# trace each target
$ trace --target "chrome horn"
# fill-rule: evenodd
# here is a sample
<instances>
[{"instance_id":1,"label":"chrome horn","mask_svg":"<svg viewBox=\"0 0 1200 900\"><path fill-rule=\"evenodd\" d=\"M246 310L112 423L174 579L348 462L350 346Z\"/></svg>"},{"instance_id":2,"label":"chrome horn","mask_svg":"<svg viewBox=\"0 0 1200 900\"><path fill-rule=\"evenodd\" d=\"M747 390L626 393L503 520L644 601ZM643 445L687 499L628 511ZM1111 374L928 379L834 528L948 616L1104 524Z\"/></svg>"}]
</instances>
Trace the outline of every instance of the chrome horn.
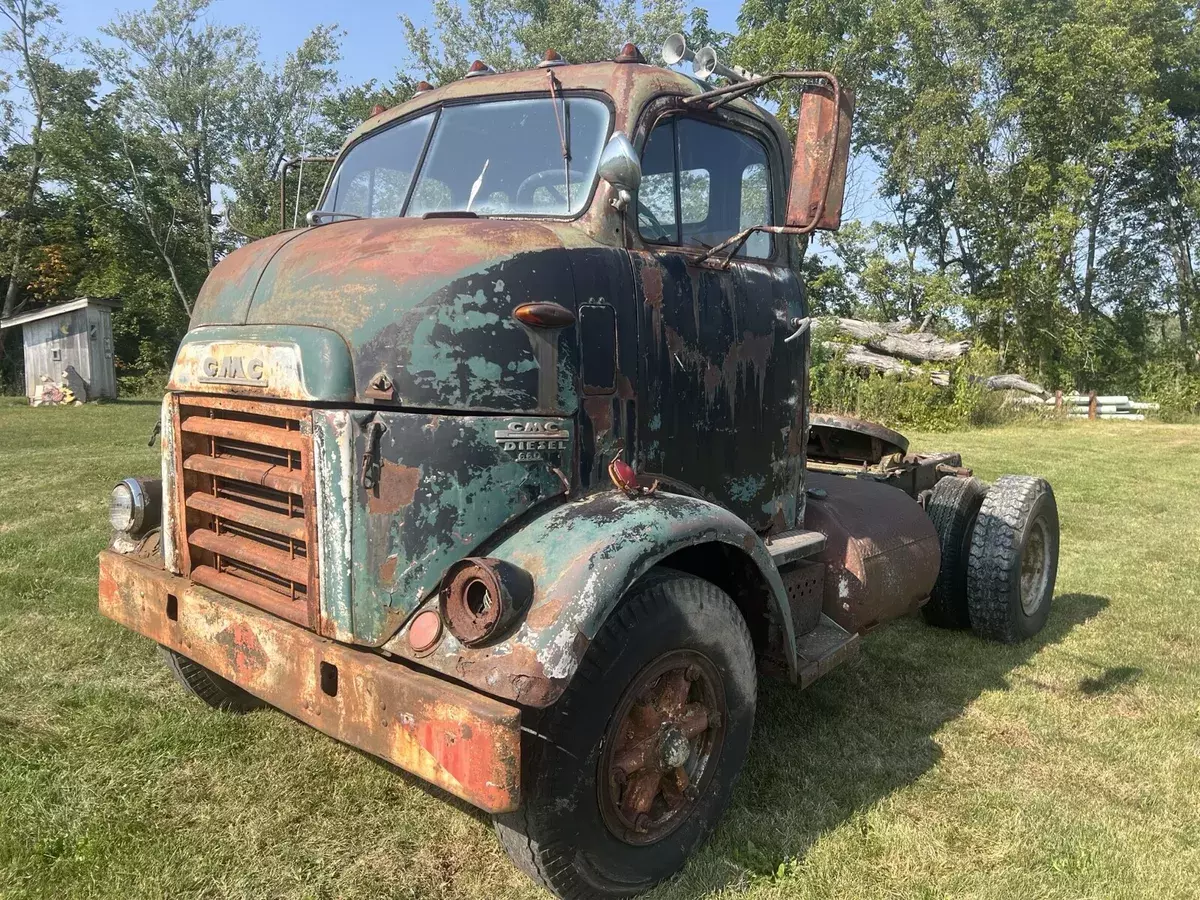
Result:
<instances>
[{"instance_id":1,"label":"chrome horn","mask_svg":"<svg viewBox=\"0 0 1200 900\"><path fill-rule=\"evenodd\" d=\"M744 82L759 76L738 66L727 66L719 62L715 49L710 46L703 48L694 55L693 69L696 77L704 80L714 74L723 76L733 82Z\"/></svg>"},{"instance_id":2,"label":"chrome horn","mask_svg":"<svg viewBox=\"0 0 1200 900\"><path fill-rule=\"evenodd\" d=\"M695 58L695 54L687 48L685 36L681 33L673 33L666 38L662 47L662 56L667 65L674 65L682 61L691 61Z\"/></svg>"},{"instance_id":3,"label":"chrome horn","mask_svg":"<svg viewBox=\"0 0 1200 900\"><path fill-rule=\"evenodd\" d=\"M738 66L725 66L719 62L715 49L710 46L694 52L687 48L685 36L681 33L673 33L665 39L661 52L666 65L674 65L682 61L692 61L694 75L703 81L715 73L737 83L760 77Z\"/></svg>"}]
</instances>

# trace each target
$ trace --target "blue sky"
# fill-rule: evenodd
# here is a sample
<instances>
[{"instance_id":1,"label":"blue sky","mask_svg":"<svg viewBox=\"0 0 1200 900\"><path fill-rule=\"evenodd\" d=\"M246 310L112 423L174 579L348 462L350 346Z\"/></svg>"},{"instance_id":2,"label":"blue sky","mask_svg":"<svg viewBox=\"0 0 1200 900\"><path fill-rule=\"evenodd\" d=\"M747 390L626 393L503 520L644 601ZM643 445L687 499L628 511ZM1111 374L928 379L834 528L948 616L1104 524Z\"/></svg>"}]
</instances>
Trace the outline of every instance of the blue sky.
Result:
<instances>
[{"instance_id":1,"label":"blue sky","mask_svg":"<svg viewBox=\"0 0 1200 900\"><path fill-rule=\"evenodd\" d=\"M281 59L294 48L318 25L336 23L345 33L342 38L343 57L338 69L344 83L356 83L372 78L386 80L405 65L408 55L399 15L406 14L419 24L431 21L431 0L343 0L339 3L326 0L214 0L210 14L216 22L249 25L259 33L261 55L267 60ZM98 37L98 29L119 13L150 7L154 0L121 0L112 6L94 0L58 0L63 30L70 38ZM887 217L874 195L873 184L877 172L867 159L856 159L847 188L847 214L870 221ZM735 32L740 0L684 0L686 10L698 5L708 9L711 28ZM69 61L78 64L87 63L80 52L69 53ZM658 48L643 48L649 58L659 60Z\"/></svg>"},{"instance_id":2,"label":"blue sky","mask_svg":"<svg viewBox=\"0 0 1200 900\"><path fill-rule=\"evenodd\" d=\"M343 59L339 68L345 82L357 82L372 78L387 79L404 64L407 56L403 32L398 16L403 12L420 24L431 19L431 0L344 0L340 4L325 0L215 0L211 14L214 20L225 23L249 25L260 33L262 55L268 60L280 58L296 47L316 25L336 23L346 32L343 38ZM72 37L95 37L100 27L113 18L115 13L152 6L152 0L123 0L111 6L96 0L58 0L64 31ZM732 30L740 3L726 1L707 3L711 25L718 29ZM694 1L686 6L707 4Z\"/></svg>"}]
</instances>

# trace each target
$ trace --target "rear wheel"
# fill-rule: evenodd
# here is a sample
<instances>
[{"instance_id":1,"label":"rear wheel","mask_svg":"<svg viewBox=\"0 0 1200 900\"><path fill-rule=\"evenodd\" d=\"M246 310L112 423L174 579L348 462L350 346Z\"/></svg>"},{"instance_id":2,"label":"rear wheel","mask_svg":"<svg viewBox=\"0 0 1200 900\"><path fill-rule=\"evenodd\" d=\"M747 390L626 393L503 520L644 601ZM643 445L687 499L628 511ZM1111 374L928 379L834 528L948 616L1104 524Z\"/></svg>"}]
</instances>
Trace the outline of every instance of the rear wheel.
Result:
<instances>
[{"instance_id":1,"label":"rear wheel","mask_svg":"<svg viewBox=\"0 0 1200 900\"><path fill-rule=\"evenodd\" d=\"M520 868L559 897L632 897L677 872L719 820L746 755L755 712L756 682L754 650L746 624L730 597L707 581L661 568L635 585L596 636L562 699L529 724L532 735L524 747L523 808L495 819L503 847Z\"/></svg>"},{"instance_id":2,"label":"rear wheel","mask_svg":"<svg viewBox=\"0 0 1200 900\"><path fill-rule=\"evenodd\" d=\"M159 650L168 668L186 691L215 709L237 713L246 713L266 706L263 702L234 684L188 658L160 644Z\"/></svg>"},{"instance_id":3,"label":"rear wheel","mask_svg":"<svg viewBox=\"0 0 1200 900\"><path fill-rule=\"evenodd\" d=\"M967 572L972 534L978 513L986 493L986 486L976 478L945 477L936 483L926 503L926 510L938 534L941 554L939 574L929 600L921 609L926 622L937 627L961 629L971 626L967 602Z\"/></svg>"},{"instance_id":4,"label":"rear wheel","mask_svg":"<svg viewBox=\"0 0 1200 900\"><path fill-rule=\"evenodd\" d=\"M989 488L982 504L972 537L968 573L968 607L972 626L980 636L1008 643L1016 643L1037 633L1044 625L1049 613L1057 572L1059 549L1059 523L1056 502L1051 486L1043 479L1026 476L1002 476Z\"/></svg>"}]
</instances>

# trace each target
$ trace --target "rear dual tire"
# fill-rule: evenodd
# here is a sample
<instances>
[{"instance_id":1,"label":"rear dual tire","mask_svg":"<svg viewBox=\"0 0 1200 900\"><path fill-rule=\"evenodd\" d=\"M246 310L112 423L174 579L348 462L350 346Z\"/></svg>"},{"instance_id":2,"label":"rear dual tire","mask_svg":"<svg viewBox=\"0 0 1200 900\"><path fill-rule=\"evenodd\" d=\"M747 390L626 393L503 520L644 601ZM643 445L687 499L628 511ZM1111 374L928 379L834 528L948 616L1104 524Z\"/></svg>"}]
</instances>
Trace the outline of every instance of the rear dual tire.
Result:
<instances>
[{"instance_id":1,"label":"rear dual tire","mask_svg":"<svg viewBox=\"0 0 1200 900\"><path fill-rule=\"evenodd\" d=\"M989 489L980 509L972 537L967 570L967 603L972 628L982 637L1006 643L1016 643L1033 636L1043 628L1049 614L1057 574L1060 533L1056 501L1051 486L1044 479L1012 475L1000 477Z\"/></svg>"},{"instance_id":2,"label":"rear dual tire","mask_svg":"<svg viewBox=\"0 0 1200 900\"><path fill-rule=\"evenodd\" d=\"M939 536L942 559L938 579L922 614L928 623L945 628L971 628L983 638L1014 644L1035 635L1044 625L1049 613L1057 572L1059 545L1059 519L1052 487L1043 479L1026 476L1007 475L988 487L976 479L944 478L936 484L925 506Z\"/></svg>"}]
</instances>

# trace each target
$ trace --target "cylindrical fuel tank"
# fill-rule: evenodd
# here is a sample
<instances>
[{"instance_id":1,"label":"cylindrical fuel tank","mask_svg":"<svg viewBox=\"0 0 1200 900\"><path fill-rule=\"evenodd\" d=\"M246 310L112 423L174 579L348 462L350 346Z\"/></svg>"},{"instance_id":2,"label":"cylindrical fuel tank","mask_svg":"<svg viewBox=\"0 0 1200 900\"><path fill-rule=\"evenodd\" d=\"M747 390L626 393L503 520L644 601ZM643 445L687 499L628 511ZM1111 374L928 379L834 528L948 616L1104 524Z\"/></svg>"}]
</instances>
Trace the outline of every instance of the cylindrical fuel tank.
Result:
<instances>
[{"instance_id":1,"label":"cylindrical fuel tank","mask_svg":"<svg viewBox=\"0 0 1200 900\"><path fill-rule=\"evenodd\" d=\"M898 488L866 479L844 477L807 471L805 528L826 534L826 547L816 559L825 565L823 612L850 632L863 632L918 607L929 595L937 578L940 564L939 539L932 523L921 506Z\"/></svg>"}]
</instances>

